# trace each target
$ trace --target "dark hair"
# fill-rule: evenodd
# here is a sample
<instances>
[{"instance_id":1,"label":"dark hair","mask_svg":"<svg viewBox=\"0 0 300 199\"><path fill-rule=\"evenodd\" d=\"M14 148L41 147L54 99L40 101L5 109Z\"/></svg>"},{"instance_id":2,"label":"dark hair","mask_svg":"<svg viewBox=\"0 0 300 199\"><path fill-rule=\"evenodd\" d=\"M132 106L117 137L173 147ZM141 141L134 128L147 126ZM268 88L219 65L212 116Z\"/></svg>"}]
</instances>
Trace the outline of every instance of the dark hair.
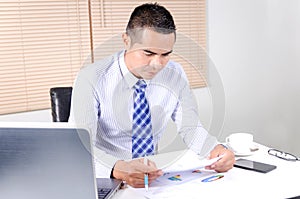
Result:
<instances>
[{"instance_id":1,"label":"dark hair","mask_svg":"<svg viewBox=\"0 0 300 199\"><path fill-rule=\"evenodd\" d=\"M126 31L129 36L133 36L137 33L136 31L146 28L149 28L159 33L168 34L172 33L177 34L175 33L176 29L175 24L173 18L171 14L166 8L162 6L157 3L145 3L135 8L131 15L128 23L126 29Z\"/></svg>"}]
</instances>

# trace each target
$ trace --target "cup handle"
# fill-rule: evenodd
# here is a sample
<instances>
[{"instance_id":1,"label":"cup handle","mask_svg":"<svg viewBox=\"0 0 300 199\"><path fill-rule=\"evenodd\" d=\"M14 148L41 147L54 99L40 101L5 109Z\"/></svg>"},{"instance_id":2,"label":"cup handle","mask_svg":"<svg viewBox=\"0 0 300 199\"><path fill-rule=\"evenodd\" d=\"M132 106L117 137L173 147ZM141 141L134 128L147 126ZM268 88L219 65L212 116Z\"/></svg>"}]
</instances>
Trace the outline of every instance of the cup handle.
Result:
<instances>
[{"instance_id":1,"label":"cup handle","mask_svg":"<svg viewBox=\"0 0 300 199\"><path fill-rule=\"evenodd\" d=\"M226 137L225 139L226 143L229 143L229 139L230 141L229 137Z\"/></svg>"}]
</instances>

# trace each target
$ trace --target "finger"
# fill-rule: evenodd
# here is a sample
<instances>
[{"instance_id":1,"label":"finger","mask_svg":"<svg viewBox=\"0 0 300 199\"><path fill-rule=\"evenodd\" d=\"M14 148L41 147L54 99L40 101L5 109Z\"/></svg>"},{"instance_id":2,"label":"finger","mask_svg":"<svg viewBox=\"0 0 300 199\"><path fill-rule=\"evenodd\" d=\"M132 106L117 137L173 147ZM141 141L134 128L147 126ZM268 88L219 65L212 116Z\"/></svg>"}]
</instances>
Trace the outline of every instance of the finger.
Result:
<instances>
[{"instance_id":1,"label":"finger","mask_svg":"<svg viewBox=\"0 0 300 199\"><path fill-rule=\"evenodd\" d=\"M145 167L147 172L147 173L156 172L158 171L158 169L155 163L156 162L150 161L152 160L147 159L146 163L147 162L146 166L147 164L147 167ZM145 161L144 162L145 164Z\"/></svg>"},{"instance_id":2,"label":"finger","mask_svg":"<svg viewBox=\"0 0 300 199\"><path fill-rule=\"evenodd\" d=\"M159 176L163 175L163 171L161 169L157 169L159 170L152 171L148 173L150 177L151 176L154 175L155 176Z\"/></svg>"},{"instance_id":3,"label":"finger","mask_svg":"<svg viewBox=\"0 0 300 199\"><path fill-rule=\"evenodd\" d=\"M218 151L214 150L212 152L211 150L210 156L209 154L208 159L210 159L218 157L218 153L219 155Z\"/></svg>"},{"instance_id":4,"label":"finger","mask_svg":"<svg viewBox=\"0 0 300 199\"><path fill-rule=\"evenodd\" d=\"M142 175L143 177L141 178L141 175L136 173L132 173L130 174L129 174L126 180L126 183L133 187L138 188L144 187L144 175Z\"/></svg>"},{"instance_id":5,"label":"finger","mask_svg":"<svg viewBox=\"0 0 300 199\"><path fill-rule=\"evenodd\" d=\"M147 173L156 172L158 171L158 168L157 168L155 163L151 161L148 160L148 164L143 164L145 163L139 162L136 166L135 164L136 168L135 166L135 171L143 173Z\"/></svg>"},{"instance_id":6,"label":"finger","mask_svg":"<svg viewBox=\"0 0 300 199\"><path fill-rule=\"evenodd\" d=\"M132 182L135 181L134 183L137 184L144 183L144 179L146 174L144 173L139 173L141 172L137 173L138 172L134 173L131 173L130 175ZM158 170L153 172L147 173L148 177L149 184L155 180L163 174L164 173L160 170Z\"/></svg>"},{"instance_id":7,"label":"finger","mask_svg":"<svg viewBox=\"0 0 300 199\"><path fill-rule=\"evenodd\" d=\"M130 173L130 176L134 178L140 179L144 179L144 175L147 174L149 177L149 179L156 178L162 175L164 173L160 170L155 170L157 171L152 171L148 173L144 172L134 172Z\"/></svg>"},{"instance_id":8,"label":"finger","mask_svg":"<svg viewBox=\"0 0 300 199\"><path fill-rule=\"evenodd\" d=\"M130 167L132 168L132 172L145 173L148 171L150 166L149 166L145 164L144 165L144 160L142 159L138 159L130 161Z\"/></svg>"},{"instance_id":9,"label":"finger","mask_svg":"<svg viewBox=\"0 0 300 199\"><path fill-rule=\"evenodd\" d=\"M145 173L139 172L133 172L128 175L132 178L133 178L141 180L141 181L145 179L144 178Z\"/></svg>"},{"instance_id":10,"label":"finger","mask_svg":"<svg viewBox=\"0 0 300 199\"><path fill-rule=\"evenodd\" d=\"M156 162L154 162L150 160L148 160L148 166L149 166L153 168L157 169L157 167L155 163Z\"/></svg>"},{"instance_id":11,"label":"finger","mask_svg":"<svg viewBox=\"0 0 300 199\"><path fill-rule=\"evenodd\" d=\"M228 151L228 152L225 153L223 158L220 159L220 160L215 163L213 169L214 169L218 172L223 172L227 171L232 168L235 161L234 156L234 155L230 154L232 153Z\"/></svg>"},{"instance_id":12,"label":"finger","mask_svg":"<svg viewBox=\"0 0 300 199\"><path fill-rule=\"evenodd\" d=\"M229 159L227 159L229 160L223 163L225 164L221 165L217 165L219 166L217 169L217 171L221 171L222 172L227 171L232 168L233 168L234 162L235 164L235 159L233 158Z\"/></svg>"},{"instance_id":13,"label":"finger","mask_svg":"<svg viewBox=\"0 0 300 199\"><path fill-rule=\"evenodd\" d=\"M213 169L211 164L210 166L205 166L205 169L208 170L213 170L214 168Z\"/></svg>"},{"instance_id":14,"label":"finger","mask_svg":"<svg viewBox=\"0 0 300 199\"><path fill-rule=\"evenodd\" d=\"M150 184L154 181L159 177L161 176L151 176L153 177L148 177L149 184Z\"/></svg>"},{"instance_id":15,"label":"finger","mask_svg":"<svg viewBox=\"0 0 300 199\"><path fill-rule=\"evenodd\" d=\"M216 145L214 149L210 152L210 158L218 157L218 156L222 155L228 151L228 149L227 149L223 146L219 144L217 145Z\"/></svg>"},{"instance_id":16,"label":"finger","mask_svg":"<svg viewBox=\"0 0 300 199\"><path fill-rule=\"evenodd\" d=\"M159 177L163 175L163 174L162 170L157 170L159 171L152 172L148 174L149 181L153 181Z\"/></svg>"},{"instance_id":17,"label":"finger","mask_svg":"<svg viewBox=\"0 0 300 199\"><path fill-rule=\"evenodd\" d=\"M228 156L227 158L225 154L222 154L222 157L215 162L210 165L206 166L205 168L210 170L214 169L215 170L219 168L221 168L225 165L226 165L228 161Z\"/></svg>"},{"instance_id":18,"label":"finger","mask_svg":"<svg viewBox=\"0 0 300 199\"><path fill-rule=\"evenodd\" d=\"M144 180L145 176L144 174L142 179L141 176L141 175L137 173L133 173L132 175L131 173L128 179L128 184L132 186L138 188L143 187L145 186L145 182ZM160 176L160 172L152 172L150 176L148 173L148 183L150 184L156 179Z\"/></svg>"},{"instance_id":19,"label":"finger","mask_svg":"<svg viewBox=\"0 0 300 199\"><path fill-rule=\"evenodd\" d=\"M136 179L129 178L126 182L127 184L135 188L141 188L145 187L144 183L142 183L138 181L134 180Z\"/></svg>"}]
</instances>

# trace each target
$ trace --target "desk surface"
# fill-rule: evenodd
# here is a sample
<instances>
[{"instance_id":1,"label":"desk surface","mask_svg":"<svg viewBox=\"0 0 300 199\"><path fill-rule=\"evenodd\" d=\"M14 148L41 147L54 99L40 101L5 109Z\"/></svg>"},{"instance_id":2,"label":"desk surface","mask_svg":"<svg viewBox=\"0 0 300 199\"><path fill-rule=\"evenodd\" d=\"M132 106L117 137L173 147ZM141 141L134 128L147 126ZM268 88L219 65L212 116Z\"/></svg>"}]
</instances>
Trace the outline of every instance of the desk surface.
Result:
<instances>
[{"instance_id":1,"label":"desk surface","mask_svg":"<svg viewBox=\"0 0 300 199\"><path fill-rule=\"evenodd\" d=\"M298 196L300 195L299 181L300 177L300 161L295 162L291 162L268 155L267 151L267 147L260 145L259 150L250 156L243 157L243 158L271 164L278 166L276 169L266 174L237 168L234 168L227 172L223 173L224 177L219 180L207 183L204 183L197 179L184 184L178 185L168 189L165 194L159 192L155 198L198 198L202 197L217 198L264 198L281 199ZM129 198L133 199L140 198L145 198L139 190L129 187L127 187L117 192L113 199L118 199Z\"/></svg>"}]
</instances>

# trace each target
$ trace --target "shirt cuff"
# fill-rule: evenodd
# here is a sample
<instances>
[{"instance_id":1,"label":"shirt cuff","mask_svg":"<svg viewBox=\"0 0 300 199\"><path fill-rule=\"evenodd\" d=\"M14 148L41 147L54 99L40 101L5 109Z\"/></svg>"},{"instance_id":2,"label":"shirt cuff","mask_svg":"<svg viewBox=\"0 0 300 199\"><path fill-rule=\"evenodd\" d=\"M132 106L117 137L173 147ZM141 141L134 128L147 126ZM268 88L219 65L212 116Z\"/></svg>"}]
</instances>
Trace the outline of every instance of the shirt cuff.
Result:
<instances>
[{"instance_id":1,"label":"shirt cuff","mask_svg":"<svg viewBox=\"0 0 300 199\"><path fill-rule=\"evenodd\" d=\"M220 143L218 144L222 146L226 149L228 149L228 148L225 144Z\"/></svg>"}]
</instances>

